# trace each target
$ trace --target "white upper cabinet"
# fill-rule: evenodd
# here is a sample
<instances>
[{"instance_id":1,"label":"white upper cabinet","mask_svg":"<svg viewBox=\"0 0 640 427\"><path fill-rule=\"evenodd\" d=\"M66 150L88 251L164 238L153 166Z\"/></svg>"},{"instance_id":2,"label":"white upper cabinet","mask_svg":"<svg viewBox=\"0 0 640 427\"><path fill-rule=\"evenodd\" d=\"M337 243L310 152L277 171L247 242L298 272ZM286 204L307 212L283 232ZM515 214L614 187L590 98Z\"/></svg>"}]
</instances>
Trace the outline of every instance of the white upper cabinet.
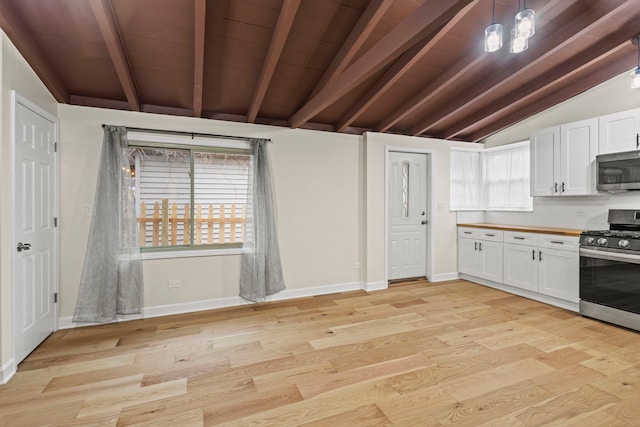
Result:
<instances>
[{"instance_id":1,"label":"white upper cabinet","mask_svg":"<svg viewBox=\"0 0 640 427\"><path fill-rule=\"evenodd\" d=\"M599 117L599 154L629 151L640 149L640 108Z\"/></svg>"},{"instance_id":2,"label":"white upper cabinet","mask_svg":"<svg viewBox=\"0 0 640 427\"><path fill-rule=\"evenodd\" d=\"M531 175L530 182L530 190L532 196L547 196L554 195L554 184L557 182L554 177L554 163L559 162L560 150L560 129L558 126L538 131L532 134L530 140L530 171Z\"/></svg>"},{"instance_id":3,"label":"white upper cabinet","mask_svg":"<svg viewBox=\"0 0 640 427\"><path fill-rule=\"evenodd\" d=\"M595 157L598 152L598 118L593 118L537 131L531 135L530 145L531 179L531 196L587 195L596 194L594 178L594 163Z\"/></svg>"}]
</instances>

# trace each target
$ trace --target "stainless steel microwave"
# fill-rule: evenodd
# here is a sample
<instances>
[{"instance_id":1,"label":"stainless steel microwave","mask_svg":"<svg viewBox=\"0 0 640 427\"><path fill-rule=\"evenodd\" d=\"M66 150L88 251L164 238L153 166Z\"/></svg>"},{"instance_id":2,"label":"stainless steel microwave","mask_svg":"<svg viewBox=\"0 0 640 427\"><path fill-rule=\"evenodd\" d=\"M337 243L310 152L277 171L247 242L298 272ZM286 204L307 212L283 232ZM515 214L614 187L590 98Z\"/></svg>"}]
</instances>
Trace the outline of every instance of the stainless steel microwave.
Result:
<instances>
[{"instance_id":1,"label":"stainless steel microwave","mask_svg":"<svg viewBox=\"0 0 640 427\"><path fill-rule=\"evenodd\" d=\"M596 167L597 181L596 186L597 190L605 191L626 190L640 190L640 150L606 154L596 156Z\"/></svg>"}]
</instances>

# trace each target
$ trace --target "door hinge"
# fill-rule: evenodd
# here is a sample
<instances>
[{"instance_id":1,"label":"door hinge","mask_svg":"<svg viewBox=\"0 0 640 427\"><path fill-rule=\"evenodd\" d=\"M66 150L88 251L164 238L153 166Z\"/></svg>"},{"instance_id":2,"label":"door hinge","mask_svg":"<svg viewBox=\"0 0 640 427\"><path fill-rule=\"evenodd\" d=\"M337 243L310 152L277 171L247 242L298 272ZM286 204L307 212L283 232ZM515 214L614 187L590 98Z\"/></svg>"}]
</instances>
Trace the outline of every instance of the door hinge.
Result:
<instances>
[{"instance_id":1,"label":"door hinge","mask_svg":"<svg viewBox=\"0 0 640 427\"><path fill-rule=\"evenodd\" d=\"M52 302L57 303L58 301L58 294L56 291L54 294L54 301Z\"/></svg>"},{"instance_id":2,"label":"door hinge","mask_svg":"<svg viewBox=\"0 0 640 427\"><path fill-rule=\"evenodd\" d=\"M58 218L56 217L53 218L53 223L54 227L58 227Z\"/></svg>"}]
</instances>

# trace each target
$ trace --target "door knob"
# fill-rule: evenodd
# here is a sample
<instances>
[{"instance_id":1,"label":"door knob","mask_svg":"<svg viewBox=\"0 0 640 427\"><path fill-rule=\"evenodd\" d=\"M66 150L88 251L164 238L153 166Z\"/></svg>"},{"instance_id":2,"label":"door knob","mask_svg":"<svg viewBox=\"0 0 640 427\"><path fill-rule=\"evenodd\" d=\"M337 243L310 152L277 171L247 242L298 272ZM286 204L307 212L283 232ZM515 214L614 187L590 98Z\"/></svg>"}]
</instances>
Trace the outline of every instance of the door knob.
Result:
<instances>
[{"instance_id":1,"label":"door knob","mask_svg":"<svg viewBox=\"0 0 640 427\"><path fill-rule=\"evenodd\" d=\"M23 250L28 250L31 248L31 244L27 243L25 243L19 242L17 246L17 251L20 252Z\"/></svg>"}]
</instances>

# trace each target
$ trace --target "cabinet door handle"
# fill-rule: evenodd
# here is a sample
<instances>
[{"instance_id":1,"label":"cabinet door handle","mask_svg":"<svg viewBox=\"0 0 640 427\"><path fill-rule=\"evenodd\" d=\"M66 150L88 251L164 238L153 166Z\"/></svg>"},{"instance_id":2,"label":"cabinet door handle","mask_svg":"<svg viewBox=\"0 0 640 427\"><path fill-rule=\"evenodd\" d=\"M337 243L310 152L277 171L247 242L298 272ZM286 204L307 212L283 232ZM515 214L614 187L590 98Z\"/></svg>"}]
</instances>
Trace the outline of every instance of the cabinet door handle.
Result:
<instances>
[{"instance_id":1,"label":"cabinet door handle","mask_svg":"<svg viewBox=\"0 0 640 427\"><path fill-rule=\"evenodd\" d=\"M523 240L526 238L518 236L514 236L513 238L517 240Z\"/></svg>"},{"instance_id":2,"label":"cabinet door handle","mask_svg":"<svg viewBox=\"0 0 640 427\"><path fill-rule=\"evenodd\" d=\"M478 242L474 242L474 250L476 250L477 252L478 248L477 245L478 247Z\"/></svg>"},{"instance_id":3,"label":"cabinet door handle","mask_svg":"<svg viewBox=\"0 0 640 427\"><path fill-rule=\"evenodd\" d=\"M465 234L472 234L472 232L466 231L462 232Z\"/></svg>"},{"instance_id":4,"label":"cabinet door handle","mask_svg":"<svg viewBox=\"0 0 640 427\"><path fill-rule=\"evenodd\" d=\"M538 251L539 261L542 261L542 255L541 251Z\"/></svg>"},{"instance_id":5,"label":"cabinet door handle","mask_svg":"<svg viewBox=\"0 0 640 427\"><path fill-rule=\"evenodd\" d=\"M562 182L562 192L565 192L565 184L566 183Z\"/></svg>"},{"instance_id":6,"label":"cabinet door handle","mask_svg":"<svg viewBox=\"0 0 640 427\"><path fill-rule=\"evenodd\" d=\"M485 234L485 236L492 237L496 236L494 235L496 234Z\"/></svg>"},{"instance_id":7,"label":"cabinet door handle","mask_svg":"<svg viewBox=\"0 0 640 427\"><path fill-rule=\"evenodd\" d=\"M558 191L558 186L557 182L555 183L554 184L554 192L557 193Z\"/></svg>"},{"instance_id":8,"label":"cabinet door handle","mask_svg":"<svg viewBox=\"0 0 640 427\"><path fill-rule=\"evenodd\" d=\"M636 136L636 147L637 149L640 148L640 133L637 133Z\"/></svg>"},{"instance_id":9,"label":"cabinet door handle","mask_svg":"<svg viewBox=\"0 0 640 427\"><path fill-rule=\"evenodd\" d=\"M532 252L532 260L535 260L535 249L533 249Z\"/></svg>"},{"instance_id":10,"label":"cabinet door handle","mask_svg":"<svg viewBox=\"0 0 640 427\"><path fill-rule=\"evenodd\" d=\"M479 251L482 251L482 244L480 241L479 246Z\"/></svg>"},{"instance_id":11,"label":"cabinet door handle","mask_svg":"<svg viewBox=\"0 0 640 427\"><path fill-rule=\"evenodd\" d=\"M553 244L558 244L562 245L566 242L560 241L556 241L553 240L549 242Z\"/></svg>"}]
</instances>

